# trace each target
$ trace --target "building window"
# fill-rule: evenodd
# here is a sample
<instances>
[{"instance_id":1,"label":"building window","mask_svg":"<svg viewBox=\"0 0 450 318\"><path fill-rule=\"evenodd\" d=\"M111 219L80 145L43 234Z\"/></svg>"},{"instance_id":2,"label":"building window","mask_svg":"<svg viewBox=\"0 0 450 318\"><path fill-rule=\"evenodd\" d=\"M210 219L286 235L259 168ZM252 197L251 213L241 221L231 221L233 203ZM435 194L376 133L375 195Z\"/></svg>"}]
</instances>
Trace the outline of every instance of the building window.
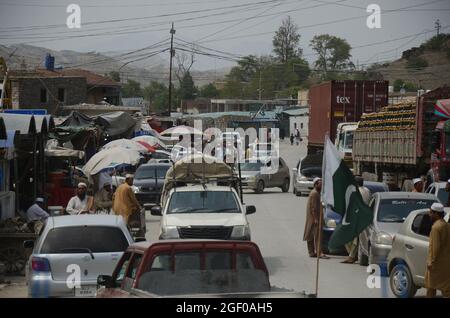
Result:
<instances>
[{"instance_id":1,"label":"building window","mask_svg":"<svg viewBox=\"0 0 450 318\"><path fill-rule=\"evenodd\" d=\"M41 89L40 92L40 102L42 103L46 103L47 101L47 90L45 89Z\"/></svg>"},{"instance_id":2,"label":"building window","mask_svg":"<svg viewBox=\"0 0 450 318\"><path fill-rule=\"evenodd\" d=\"M301 129L303 129L303 123L300 124Z\"/></svg>"},{"instance_id":3,"label":"building window","mask_svg":"<svg viewBox=\"0 0 450 318\"><path fill-rule=\"evenodd\" d=\"M58 91L58 100L61 102L65 102L65 89L63 88L59 88Z\"/></svg>"}]
</instances>

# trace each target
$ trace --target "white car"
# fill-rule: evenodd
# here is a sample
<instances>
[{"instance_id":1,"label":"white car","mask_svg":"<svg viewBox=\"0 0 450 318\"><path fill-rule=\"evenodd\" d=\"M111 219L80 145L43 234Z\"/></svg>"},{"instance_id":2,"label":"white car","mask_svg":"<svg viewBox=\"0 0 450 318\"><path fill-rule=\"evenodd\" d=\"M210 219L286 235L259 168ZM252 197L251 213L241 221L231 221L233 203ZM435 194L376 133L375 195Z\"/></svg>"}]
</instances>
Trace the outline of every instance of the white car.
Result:
<instances>
[{"instance_id":1,"label":"white car","mask_svg":"<svg viewBox=\"0 0 450 318\"><path fill-rule=\"evenodd\" d=\"M247 214L255 213L256 210L254 206L246 206L241 203L238 195L235 189L228 186L220 186L207 184L202 186L197 184L180 187L170 190L167 199L162 207L158 206L152 207L151 211L152 215L161 215L160 239L200 239L251 240L249 223L247 219Z\"/></svg>"}]
</instances>

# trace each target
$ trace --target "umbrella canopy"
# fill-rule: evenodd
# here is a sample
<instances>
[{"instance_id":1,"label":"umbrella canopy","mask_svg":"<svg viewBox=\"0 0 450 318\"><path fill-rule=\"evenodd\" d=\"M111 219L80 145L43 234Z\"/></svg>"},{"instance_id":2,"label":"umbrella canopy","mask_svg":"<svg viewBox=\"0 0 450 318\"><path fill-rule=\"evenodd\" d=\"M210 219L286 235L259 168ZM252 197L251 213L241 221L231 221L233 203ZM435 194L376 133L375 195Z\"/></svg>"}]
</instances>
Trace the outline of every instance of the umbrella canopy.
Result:
<instances>
[{"instance_id":1,"label":"umbrella canopy","mask_svg":"<svg viewBox=\"0 0 450 318\"><path fill-rule=\"evenodd\" d=\"M145 147L148 151L149 152L156 152L156 149L149 144L143 141L137 141L137 143L138 143Z\"/></svg>"},{"instance_id":2,"label":"umbrella canopy","mask_svg":"<svg viewBox=\"0 0 450 318\"><path fill-rule=\"evenodd\" d=\"M100 151L91 158L82 169L86 175L95 175L103 170L124 165L137 165L141 157L138 151L136 151L119 147L112 147L114 148L105 149Z\"/></svg>"},{"instance_id":3,"label":"umbrella canopy","mask_svg":"<svg viewBox=\"0 0 450 318\"><path fill-rule=\"evenodd\" d=\"M136 141L128 139L118 139L110 142L106 144L102 147L102 150L107 149L115 148L118 147L135 151L143 153L146 153L152 151L145 146L141 144Z\"/></svg>"},{"instance_id":4,"label":"umbrella canopy","mask_svg":"<svg viewBox=\"0 0 450 318\"><path fill-rule=\"evenodd\" d=\"M179 125L181 126L176 126L166 129L159 135L164 136L181 135L192 134L197 135L201 135L203 134L202 131L196 129L192 127L183 125Z\"/></svg>"},{"instance_id":5,"label":"umbrella canopy","mask_svg":"<svg viewBox=\"0 0 450 318\"><path fill-rule=\"evenodd\" d=\"M450 117L450 99L444 99L440 100L437 100L436 104L435 105L435 115L449 119Z\"/></svg>"},{"instance_id":6,"label":"umbrella canopy","mask_svg":"<svg viewBox=\"0 0 450 318\"><path fill-rule=\"evenodd\" d=\"M153 136L145 135L141 135L143 136L140 136L132 138L133 141L141 141L146 143L153 147L157 147L159 146L166 149L167 148L166 144L157 138Z\"/></svg>"}]
</instances>

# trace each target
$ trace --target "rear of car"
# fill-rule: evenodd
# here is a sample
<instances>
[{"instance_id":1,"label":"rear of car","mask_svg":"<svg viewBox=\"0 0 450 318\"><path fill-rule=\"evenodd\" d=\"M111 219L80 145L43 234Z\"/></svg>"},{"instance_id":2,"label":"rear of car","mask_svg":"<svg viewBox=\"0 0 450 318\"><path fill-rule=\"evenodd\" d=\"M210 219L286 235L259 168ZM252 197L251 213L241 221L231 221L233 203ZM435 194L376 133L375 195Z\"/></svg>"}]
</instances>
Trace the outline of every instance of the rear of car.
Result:
<instances>
[{"instance_id":1,"label":"rear of car","mask_svg":"<svg viewBox=\"0 0 450 318\"><path fill-rule=\"evenodd\" d=\"M159 203L160 198L164 182L165 177L168 170L171 166L169 163L148 163L140 166L135 173L133 187L136 197L142 206L149 206L154 205Z\"/></svg>"},{"instance_id":2,"label":"rear of car","mask_svg":"<svg viewBox=\"0 0 450 318\"><path fill-rule=\"evenodd\" d=\"M133 241L131 236L122 218L118 216L106 215L79 215L75 216L61 216L49 218L39 238L35 243L34 248L27 265L27 273L28 293L30 297L94 297L96 292L98 275L104 273L112 273L118 260L126 249Z\"/></svg>"},{"instance_id":3,"label":"rear of car","mask_svg":"<svg viewBox=\"0 0 450 318\"><path fill-rule=\"evenodd\" d=\"M281 158L271 157L261 161L251 160L241 164L241 177L242 187L246 189L251 189L258 193L263 193L265 188L270 188L277 187L281 188L283 192L288 192L290 185L290 171L285 161ZM278 167L272 166L274 160L278 160Z\"/></svg>"},{"instance_id":4,"label":"rear of car","mask_svg":"<svg viewBox=\"0 0 450 318\"><path fill-rule=\"evenodd\" d=\"M448 201L449 196L449 192L446 191L446 182L434 182L426 189L425 193L430 193L434 195L439 199L442 204L446 205Z\"/></svg>"},{"instance_id":5,"label":"rear of car","mask_svg":"<svg viewBox=\"0 0 450 318\"><path fill-rule=\"evenodd\" d=\"M317 177L322 177L322 154L318 155L309 155L303 159L298 162L296 168L293 168L293 193L298 196L302 195L303 193L308 195L313 188L313 179Z\"/></svg>"}]
</instances>

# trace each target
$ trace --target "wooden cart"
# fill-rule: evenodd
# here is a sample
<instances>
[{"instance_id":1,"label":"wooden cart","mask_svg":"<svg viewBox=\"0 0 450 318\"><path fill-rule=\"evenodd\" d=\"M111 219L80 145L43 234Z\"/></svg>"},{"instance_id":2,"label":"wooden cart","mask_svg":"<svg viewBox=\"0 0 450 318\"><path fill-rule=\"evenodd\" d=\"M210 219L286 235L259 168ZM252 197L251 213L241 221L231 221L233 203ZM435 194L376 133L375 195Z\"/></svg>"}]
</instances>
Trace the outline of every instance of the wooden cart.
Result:
<instances>
[{"instance_id":1,"label":"wooden cart","mask_svg":"<svg viewBox=\"0 0 450 318\"><path fill-rule=\"evenodd\" d=\"M32 250L26 250L23 245L24 241L31 240L35 241L38 236L37 234L31 232L29 233L20 233L16 232L12 233L0 233L0 262L4 263L6 272L6 274L24 274L25 265Z\"/></svg>"}]
</instances>

